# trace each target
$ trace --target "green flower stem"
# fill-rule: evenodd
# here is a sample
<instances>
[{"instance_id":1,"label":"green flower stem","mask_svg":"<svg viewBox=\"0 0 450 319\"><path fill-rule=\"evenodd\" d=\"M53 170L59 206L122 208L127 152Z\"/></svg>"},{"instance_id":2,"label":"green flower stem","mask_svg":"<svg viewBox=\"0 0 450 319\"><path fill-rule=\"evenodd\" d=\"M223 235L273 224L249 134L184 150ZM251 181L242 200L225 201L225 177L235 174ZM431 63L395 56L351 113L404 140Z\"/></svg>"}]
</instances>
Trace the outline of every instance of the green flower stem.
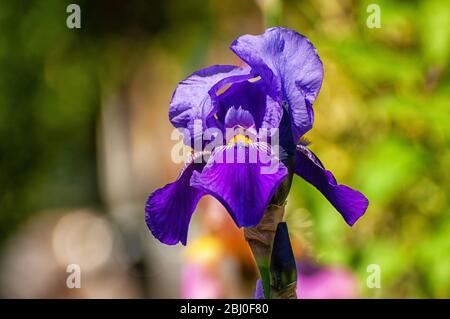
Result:
<instances>
[{"instance_id":1,"label":"green flower stem","mask_svg":"<svg viewBox=\"0 0 450 319\"><path fill-rule=\"evenodd\" d=\"M276 298L285 296L286 292L278 292L276 287L271 284L271 274L276 269L271 269L272 259L272 251L275 235L277 231L278 225L282 222L285 210L286 200L290 190L293 176L294 158L290 156L283 161L288 170L288 174L277 190L258 225L244 229L244 235L251 249L257 265L263 285L264 293L266 299L272 298L272 293ZM283 248L283 256L289 255ZM287 287L283 286L278 288L283 290ZM292 250L289 242L289 247L287 251ZM288 236L286 225L285 235ZM287 293L287 295L292 296L292 293ZM292 288L290 285L289 292Z\"/></svg>"},{"instance_id":2,"label":"green flower stem","mask_svg":"<svg viewBox=\"0 0 450 319\"><path fill-rule=\"evenodd\" d=\"M263 217L258 225L254 227L244 228L244 235L251 249L260 273L263 285L265 298L270 300L271 296L270 269L272 248L274 239L278 224L282 221L286 204L280 205L272 205L274 204L268 206Z\"/></svg>"}]
</instances>

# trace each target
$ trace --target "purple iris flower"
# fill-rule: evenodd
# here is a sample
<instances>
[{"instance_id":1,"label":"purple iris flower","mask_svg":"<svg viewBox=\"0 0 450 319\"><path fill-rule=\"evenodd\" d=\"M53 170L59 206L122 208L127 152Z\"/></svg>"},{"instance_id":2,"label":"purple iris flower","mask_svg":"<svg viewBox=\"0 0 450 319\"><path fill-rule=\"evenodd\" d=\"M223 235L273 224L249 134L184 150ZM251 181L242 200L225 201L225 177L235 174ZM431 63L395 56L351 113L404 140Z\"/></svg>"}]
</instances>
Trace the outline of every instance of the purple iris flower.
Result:
<instances>
[{"instance_id":1,"label":"purple iris flower","mask_svg":"<svg viewBox=\"0 0 450 319\"><path fill-rule=\"evenodd\" d=\"M321 87L323 76L323 66L315 48L306 37L290 29L275 27L267 30L261 35L245 35L238 38L231 44L231 50L248 66L216 65L195 72L179 83L173 95L169 109L169 117L172 124L182 132L184 143L192 147L196 152L186 163L177 180L153 192L148 199L146 206L146 223L155 237L165 244L186 244L189 222L199 200L203 195L211 195L221 202L239 227L251 227L258 224L281 183L293 171L317 188L341 214L349 225L353 225L366 211L369 202L363 194L344 185L339 185L331 172L325 169L321 162L301 141L302 136L312 128L314 116L312 107ZM224 138L224 146L215 147L205 152L206 145L201 136L208 128L224 132L230 128L239 133ZM265 142L260 142L260 131L276 129L279 133L279 144L281 151L276 154ZM262 174L262 169L267 163L261 159L265 156L280 162L270 174ZM255 161L240 161L235 155L243 152L247 157L250 152L256 153L257 157ZM198 154L203 155L209 153L209 158L198 161ZM294 163L292 171L286 167L289 159ZM236 159L230 162L222 159L230 157ZM200 123L200 130L196 129L196 123Z\"/></svg>"}]
</instances>

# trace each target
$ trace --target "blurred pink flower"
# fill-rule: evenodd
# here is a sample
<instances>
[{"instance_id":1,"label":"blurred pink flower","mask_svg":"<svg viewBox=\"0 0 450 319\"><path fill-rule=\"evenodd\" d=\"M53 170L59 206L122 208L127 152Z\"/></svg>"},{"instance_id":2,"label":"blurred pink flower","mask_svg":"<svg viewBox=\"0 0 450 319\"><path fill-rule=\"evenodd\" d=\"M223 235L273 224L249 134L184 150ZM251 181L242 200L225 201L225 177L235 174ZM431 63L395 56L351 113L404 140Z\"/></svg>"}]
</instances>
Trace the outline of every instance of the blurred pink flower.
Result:
<instances>
[{"instance_id":1,"label":"blurred pink flower","mask_svg":"<svg viewBox=\"0 0 450 319\"><path fill-rule=\"evenodd\" d=\"M358 282L352 272L345 268L341 267L327 267L318 265L308 261L297 263L298 278L297 283L297 290L296 290L298 299L351 299L359 297L359 293ZM256 299L263 299L264 297L262 284L260 279L258 279L256 285L254 297Z\"/></svg>"},{"instance_id":2,"label":"blurred pink flower","mask_svg":"<svg viewBox=\"0 0 450 319\"><path fill-rule=\"evenodd\" d=\"M358 298L359 292L358 283L355 276L347 269L342 267L325 267L316 265L309 262L303 262L298 265L299 272L298 276L297 295L299 299L345 299Z\"/></svg>"},{"instance_id":3,"label":"blurred pink flower","mask_svg":"<svg viewBox=\"0 0 450 319\"><path fill-rule=\"evenodd\" d=\"M210 299L222 298L221 287L218 277L214 275L207 265L203 264L188 264L183 267L181 281L181 298L190 299L199 299L201 298Z\"/></svg>"}]
</instances>

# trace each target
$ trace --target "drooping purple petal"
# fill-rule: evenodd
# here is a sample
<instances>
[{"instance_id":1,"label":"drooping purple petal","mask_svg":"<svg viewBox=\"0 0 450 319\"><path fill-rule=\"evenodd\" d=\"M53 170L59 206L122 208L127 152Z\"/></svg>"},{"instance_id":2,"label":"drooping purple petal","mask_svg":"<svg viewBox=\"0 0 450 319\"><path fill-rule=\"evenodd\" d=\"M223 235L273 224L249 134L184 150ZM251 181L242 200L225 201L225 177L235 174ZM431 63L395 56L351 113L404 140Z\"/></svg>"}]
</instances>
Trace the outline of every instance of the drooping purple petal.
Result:
<instances>
[{"instance_id":1,"label":"drooping purple petal","mask_svg":"<svg viewBox=\"0 0 450 319\"><path fill-rule=\"evenodd\" d=\"M295 142L305 133L312 128L313 120L313 111L312 106L319 92L323 77L323 68L322 63L314 47L306 37L290 29L277 27L268 29L261 35L244 35L236 39L231 46L231 50L251 67L253 73L257 73L273 87L277 87L283 103L285 104L290 115L294 139Z\"/></svg>"},{"instance_id":2,"label":"drooping purple petal","mask_svg":"<svg viewBox=\"0 0 450 319\"><path fill-rule=\"evenodd\" d=\"M185 143L191 146L194 135L194 120L201 120L200 135L202 130L206 128L208 115L209 117L213 108L213 104L209 92L213 86L222 80L229 78L228 82L237 81L243 76L248 77L249 70L235 66L227 65L215 65L195 72L179 83L172 97L169 109L169 118L174 127L182 130Z\"/></svg>"},{"instance_id":3,"label":"drooping purple petal","mask_svg":"<svg viewBox=\"0 0 450 319\"><path fill-rule=\"evenodd\" d=\"M181 172L177 180L153 192L148 198L145 209L145 217L147 225L154 236L163 243L170 245L174 245L180 242L184 245L186 245L189 222L199 200L205 193L201 190L190 186L190 179L193 172L199 171L203 168L204 164L196 163L193 158Z\"/></svg>"},{"instance_id":4,"label":"drooping purple petal","mask_svg":"<svg viewBox=\"0 0 450 319\"><path fill-rule=\"evenodd\" d=\"M216 150L201 173L194 172L191 179L191 186L195 187L213 196L220 201L228 211L238 227L250 227L258 224L263 215L265 210L276 190L287 174L287 168L272 155L267 155L267 152L259 149L255 146L244 146L240 143L237 143L233 146L223 147ZM271 167L269 160L273 161Z\"/></svg>"},{"instance_id":5,"label":"drooping purple petal","mask_svg":"<svg viewBox=\"0 0 450 319\"><path fill-rule=\"evenodd\" d=\"M297 149L295 163L295 173L297 174L317 188L330 202L338 211L343 217L346 222L351 226L364 214L369 204L368 200L363 194L358 191L354 190L347 186L338 184L335 178L331 172L326 170L318 158L308 149L303 145L297 145Z\"/></svg>"}]
</instances>

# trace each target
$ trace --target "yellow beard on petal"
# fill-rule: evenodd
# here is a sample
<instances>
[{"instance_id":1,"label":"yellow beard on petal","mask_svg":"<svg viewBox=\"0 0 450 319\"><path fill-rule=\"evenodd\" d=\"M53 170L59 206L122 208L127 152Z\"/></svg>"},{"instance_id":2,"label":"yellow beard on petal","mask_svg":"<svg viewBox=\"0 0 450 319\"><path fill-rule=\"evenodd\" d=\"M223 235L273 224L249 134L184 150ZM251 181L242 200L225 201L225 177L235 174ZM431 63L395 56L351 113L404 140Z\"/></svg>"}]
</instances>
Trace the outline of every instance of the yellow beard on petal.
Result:
<instances>
[{"instance_id":1,"label":"yellow beard on petal","mask_svg":"<svg viewBox=\"0 0 450 319\"><path fill-rule=\"evenodd\" d=\"M247 147L247 145L251 145L253 142L248 136L241 134L237 134L231 139L230 140L228 143L229 146L233 146L239 142L245 144Z\"/></svg>"}]
</instances>

